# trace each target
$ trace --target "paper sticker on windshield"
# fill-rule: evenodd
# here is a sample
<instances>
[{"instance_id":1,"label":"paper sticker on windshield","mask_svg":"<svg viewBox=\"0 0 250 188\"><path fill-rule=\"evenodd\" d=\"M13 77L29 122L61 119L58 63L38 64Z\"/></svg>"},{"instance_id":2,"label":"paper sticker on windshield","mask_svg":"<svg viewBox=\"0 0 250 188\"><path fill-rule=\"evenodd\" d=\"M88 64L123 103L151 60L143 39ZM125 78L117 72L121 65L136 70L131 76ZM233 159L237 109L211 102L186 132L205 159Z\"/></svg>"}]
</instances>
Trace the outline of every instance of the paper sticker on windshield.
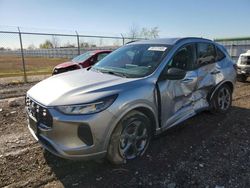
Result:
<instances>
[{"instance_id":1,"label":"paper sticker on windshield","mask_svg":"<svg viewBox=\"0 0 250 188\"><path fill-rule=\"evenodd\" d=\"M164 51L168 48L167 47L161 46L156 46L152 47L149 47L148 50L155 51Z\"/></svg>"}]
</instances>

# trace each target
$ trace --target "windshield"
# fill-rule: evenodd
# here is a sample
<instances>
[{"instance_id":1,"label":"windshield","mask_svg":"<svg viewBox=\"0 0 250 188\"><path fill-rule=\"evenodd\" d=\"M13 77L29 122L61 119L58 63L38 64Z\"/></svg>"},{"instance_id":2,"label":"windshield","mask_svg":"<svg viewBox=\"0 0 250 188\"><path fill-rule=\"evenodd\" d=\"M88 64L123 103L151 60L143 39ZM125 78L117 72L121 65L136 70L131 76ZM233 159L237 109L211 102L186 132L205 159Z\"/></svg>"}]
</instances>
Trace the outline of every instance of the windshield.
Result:
<instances>
[{"instance_id":1,"label":"windshield","mask_svg":"<svg viewBox=\"0 0 250 188\"><path fill-rule=\"evenodd\" d=\"M133 78L138 77L143 77L148 75L152 73L158 66L168 50L168 46L164 45L140 44L130 44L132 45L127 45L120 48L115 51L94 65L94 69L102 72L107 73Z\"/></svg>"},{"instance_id":2,"label":"windshield","mask_svg":"<svg viewBox=\"0 0 250 188\"><path fill-rule=\"evenodd\" d=\"M80 63L85 61L89 58L95 53L92 52L86 52L72 59L72 61L76 63Z\"/></svg>"}]
</instances>

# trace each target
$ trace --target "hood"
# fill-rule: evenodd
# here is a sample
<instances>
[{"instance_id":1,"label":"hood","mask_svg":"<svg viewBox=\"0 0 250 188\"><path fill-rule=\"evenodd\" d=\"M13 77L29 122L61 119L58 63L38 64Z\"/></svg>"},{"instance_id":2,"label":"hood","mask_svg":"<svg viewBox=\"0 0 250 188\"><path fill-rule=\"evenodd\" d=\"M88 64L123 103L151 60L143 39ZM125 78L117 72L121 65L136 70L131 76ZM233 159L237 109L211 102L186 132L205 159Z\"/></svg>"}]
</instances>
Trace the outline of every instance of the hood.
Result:
<instances>
[{"instance_id":1,"label":"hood","mask_svg":"<svg viewBox=\"0 0 250 188\"><path fill-rule=\"evenodd\" d=\"M54 67L58 69L59 68L65 68L76 64L78 64L72 61L67 61L69 62L65 62L57 65Z\"/></svg>"},{"instance_id":2,"label":"hood","mask_svg":"<svg viewBox=\"0 0 250 188\"><path fill-rule=\"evenodd\" d=\"M96 100L110 95L119 93L123 89L128 87L118 87L129 82L132 82L138 79L131 79L116 76L84 69L79 69L81 70L72 71L50 77L40 82L31 88L27 93L27 95L36 101L43 105L48 106L66 105L73 104L88 103Z\"/></svg>"}]
</instances>

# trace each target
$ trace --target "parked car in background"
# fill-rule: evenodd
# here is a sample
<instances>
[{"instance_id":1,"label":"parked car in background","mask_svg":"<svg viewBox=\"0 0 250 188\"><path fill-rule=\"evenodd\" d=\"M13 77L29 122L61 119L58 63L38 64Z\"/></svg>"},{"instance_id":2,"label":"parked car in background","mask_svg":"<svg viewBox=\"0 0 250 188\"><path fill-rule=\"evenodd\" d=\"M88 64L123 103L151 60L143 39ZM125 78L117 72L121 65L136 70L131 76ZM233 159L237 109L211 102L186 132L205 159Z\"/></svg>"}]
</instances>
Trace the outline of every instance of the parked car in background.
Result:
<instances>
[{"instance_id":1,"label":"parked car in background","mask_svg":"<svg viewBox=\"0 0 250 188\"><path fill-rule=\"evenodd\" d=\"M88 51L72 59L71 61L62 63L53 68L52 76L53 75L65 72L83 68L86 68L93 65L97 62L99 61L107 55L113 51L109 50L95 50L93 51Z\"/></svg>"},{"instance_id":2,"label":"parked car in background","mask_svg":"<svg viewBox=\"0 0 250 188\"><path fill-rule=\"evenodd\" d=\"M26 109L28 117L28 126L31 133L47 150L58 156L69 159L90 159L107 157L112 163L119 164L142 156L148 147L152 137L178 124L204 110L210 110L216 113L227 113L232 103L232 98L236 77L236 69L235 64L226 51L224 47L210 40L199 38L171 38L169 39L157 39L134 42L123 46L110 54L89 69L85 69L54 76L42 81L34 86L27 92L26 101Z\"/></svg>"},{"instance_id":3,"label":"parked car in background","mask_svg":"<svg viewBox=\"0 0 250 188\"><path fill-rule=\"evenodd\" d=\"M247 52L240 55L238 60L237 63L237 80L241 82L245 82L250 75L250 50L247 51Z\"/></svg>"}]
</instances>

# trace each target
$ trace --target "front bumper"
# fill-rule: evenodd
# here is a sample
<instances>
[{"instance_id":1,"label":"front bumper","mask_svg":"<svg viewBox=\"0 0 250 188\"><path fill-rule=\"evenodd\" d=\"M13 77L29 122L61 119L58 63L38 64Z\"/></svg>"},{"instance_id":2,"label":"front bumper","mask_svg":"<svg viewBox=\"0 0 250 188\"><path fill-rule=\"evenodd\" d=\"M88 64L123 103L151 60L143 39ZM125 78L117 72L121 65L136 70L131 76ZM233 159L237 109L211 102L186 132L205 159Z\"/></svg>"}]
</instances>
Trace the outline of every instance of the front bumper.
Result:
<instances>
[{"instance_id":1,"label":"front bumper","mask_svg":"<svg viewBox=\"0 0 250 188\"><path fill-rule=\"evenodd\" d=\"M250 66L238 66L237 69L237 75L243 75L241 74L249 76L250 74Z\"/></svg>"},{"instance_id":2,"label":"front bumper","mask_svg":"<svg viewBox=\"0 0 250 188\"><path fill-rule=\"evenodd\" d=\"M109 134L112 121L114 117L108 110L103 111L99 113L88 115L66 115L61 113L53 108L47 108L48 112L52 118L52 126L49 127L38 121L37 120L30 111L27 106L26 109L28 120L28 127L33 137L41 143L43 147L55 155L63 158L70 159L96 159L105 157L107 149L106 146L109 140L108 134Z\"/></svg>"}]
</instances>

